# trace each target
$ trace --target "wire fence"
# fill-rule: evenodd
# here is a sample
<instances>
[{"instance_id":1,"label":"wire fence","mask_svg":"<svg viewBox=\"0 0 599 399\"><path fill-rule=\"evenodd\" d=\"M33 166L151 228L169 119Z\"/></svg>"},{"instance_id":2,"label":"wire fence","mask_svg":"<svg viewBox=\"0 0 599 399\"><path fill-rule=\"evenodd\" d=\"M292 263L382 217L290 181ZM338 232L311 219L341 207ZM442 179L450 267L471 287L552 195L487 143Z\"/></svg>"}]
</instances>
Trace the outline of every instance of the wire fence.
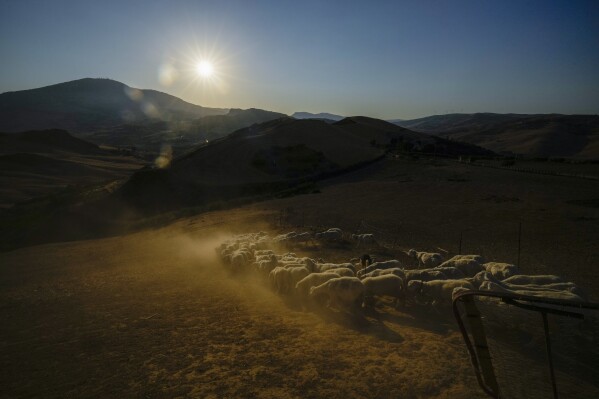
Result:
<instances>
[{"instance_id":1,"label":"wire fence","mask_svg":"<svg viewBox=\"0 0 599 399\"><path fill-rule=\"evenodd\" d=\"M473 228L469 227L446 229L441 226L433 232L422 233L423 226L417 223L401 222L395 222L396 227L382 226L366 220L348 221L340 218L336 223L323 224L313 219L304 212L291 208L284 208L277 213L273 224L282 230L289 229L314 233L326 230L331 227L340 227L344 232L344 239L351 240L351 234L374 234L377 244L387 249L397 251L406 251L412 248L425 251L438 252L444 255L467 254L477 254L481 255L490 261L499 261L513 263L520 266L532 255L526 252L527 248L523 248L523 227L521 221L516 221L503 228Z\"/></svg>"}]
</instances>

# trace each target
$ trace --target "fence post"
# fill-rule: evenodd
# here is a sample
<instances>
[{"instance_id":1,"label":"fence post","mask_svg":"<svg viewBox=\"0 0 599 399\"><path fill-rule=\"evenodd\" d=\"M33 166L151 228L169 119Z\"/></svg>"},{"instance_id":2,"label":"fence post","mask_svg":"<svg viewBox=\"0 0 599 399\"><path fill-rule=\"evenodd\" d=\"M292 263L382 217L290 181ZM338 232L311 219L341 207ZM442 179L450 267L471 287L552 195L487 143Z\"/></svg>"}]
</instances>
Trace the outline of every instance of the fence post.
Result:
<instances>
[{"instance_id":1,"label":"fence post","mask_svg":"<svg viewBox=\"0 0 599 399\"><path fill-rule=\"evenodd\" d=\"M521 239L522 227L522 223L520 220L519 224L518 235L518 250L517 261L517 265L520 269L521 265L520 263L521 249Z\"/></svg>"}]
</instances>

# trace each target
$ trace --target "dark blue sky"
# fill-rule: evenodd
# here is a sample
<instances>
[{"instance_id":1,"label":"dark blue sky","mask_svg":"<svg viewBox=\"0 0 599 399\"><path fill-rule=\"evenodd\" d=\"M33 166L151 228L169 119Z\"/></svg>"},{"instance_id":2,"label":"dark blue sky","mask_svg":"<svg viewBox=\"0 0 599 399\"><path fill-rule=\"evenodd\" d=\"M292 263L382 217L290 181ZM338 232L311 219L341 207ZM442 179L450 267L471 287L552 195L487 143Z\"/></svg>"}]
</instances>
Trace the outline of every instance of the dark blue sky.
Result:
<instances>
[{"instance_id":1,"label":"dark blue sky","mask_svg":"<svg viewBox=\"0 0 599 399\"><path fill-rule=\"evenodd\" d=\"M599 1L338 1L83 1L23 1L0 0L0 92L33 88L85 77L108 77L135 87L161 90L197 104L217 107L262 108L288 113L296 111L327 112L388 118L409 118L450 112L599 113ZM207 82L193 74L193 65L200 57L213 60L218 77Z\"/></svg>"}]
</instances>

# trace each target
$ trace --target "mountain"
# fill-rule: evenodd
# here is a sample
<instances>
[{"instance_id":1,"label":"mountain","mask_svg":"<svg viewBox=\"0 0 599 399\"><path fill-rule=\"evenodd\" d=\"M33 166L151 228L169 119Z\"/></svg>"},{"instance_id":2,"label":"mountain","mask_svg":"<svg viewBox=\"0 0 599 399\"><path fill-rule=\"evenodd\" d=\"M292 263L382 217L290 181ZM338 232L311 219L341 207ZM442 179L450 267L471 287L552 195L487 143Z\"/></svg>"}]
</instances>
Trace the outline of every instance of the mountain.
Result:
<instances>
[{"instance_id":1,"label":"mountain","mask_svg":"<svg viewBox=\"0 0 599 399\"><path fill-rule=\"evenodd\" d=\"M138 172L120 189L119 195L127 202L139 208L150 210L162 210L174 207L203 204L242 196L259 195L291 187L303 181L312 181L351 169L373 161L384 155L389 148L400 145L425 151L455 152L458 147L464 153L490 153L472 145L448 142L434 136L414 132L384 121L365 117L349 117L333 124L311 119L297 119L286 117L240 129L221 139L210 142L189 154L175 159L170 166L164 169L145 169Z\"/></svg>"},{"instance_id":2,"label":"mountain","mask_svg":"<svg viewBox=\"0 0 599 399\"><path fill-rule=\"evenodd\" d=\"M276 119L287 117L287 115L280 113L253 108L244 110L240 109L231 109L226 115L217 115L207 116L193 121L188 129L188 133L199 136L199 140L210 140L222 137L234 131L253 124L265 122Z\"/></svg>"},{"instance_id":3,"label":"mountain","mask_svg":"<svg viewBox=\"0 0 599 399\"><path fill-rule=\"evenodd\" d=\"M85 136L86 139L96 143L118 147L133 147L152 152L159 152L162 147L169 145L177 154L184 152L197 145L220 138L236 130L250 125L284 117L284 114L252 108L246 110L232 109L223 115L212 115L192 120L176 121L158 121L139 124L130 123L99 130Z\"/></svg>"},{"instance_id":4,"label":"mountain","mask_svg":"<svg viewBox=\"0 0 599 399\"><path fill-rule=\"evenodd\" d=\"M505 114L487 113L459 114L454 114L434 115L416 119L408 120L395 120L392 122L398 125L415 131L436 134L459 130L479 130L489 128L501 123L522 119L535 116L526 114Z\"/></svg>"},{"instance_id":5,"label":"mountain","mask_svg":"<svg viewBox=\"0 0 599 399\"><path fill-rule=\"evenodd\" d=\"M229 110L203 107L189 103L168 94L153 90L144 90L132 88L120 82L108 79L99 79L86 78L30 90L0 93L0 131L11 132L57 128L68 130L74 133L84 133L127 123L144 123L150 121L192 120L205 116L225 114Z\"/></svg>"},{"instance_id":6,"label":"mountain","mask_svg":"<svg viewBox=\"0 0 599 399\"><path fill-rule=\"evenodd\" d=\"M317 114L306 112L295 112L292 116L293 118L298 119L316 119L325 120L338 121L343 119L344 117L339 115L328 113L317 113Z\"/></svg>"},{"instance_id":7,"label":"mountain","mask_svg":"<svg viewBox=\"0 0 599 399\"><path fill-rule=\"evenodd\" d=\"M417 119L398 122L396 124L416 131L435 134L451 140L469 143L486 148L494 152L510 155L516 154L532 157L565 157L583 159L599 159L599 116L595 115L528 114L508 114L476 113L474 114L458 114L436 115Z\"/></svg>"},{"instance_id":8,"label":"mountain","mask_svg":"<svg viewBox=\"0 0 599 399\"><path fill-rule=\"evenodd\" d=\"M475 144L499 153L524 155L534 157L564 157L580 159L599 159L599 115L540 115L513 120L509 120L486 128L466 130L455 129L442 134L452 139Z\"/></svg>"}]
</instances>

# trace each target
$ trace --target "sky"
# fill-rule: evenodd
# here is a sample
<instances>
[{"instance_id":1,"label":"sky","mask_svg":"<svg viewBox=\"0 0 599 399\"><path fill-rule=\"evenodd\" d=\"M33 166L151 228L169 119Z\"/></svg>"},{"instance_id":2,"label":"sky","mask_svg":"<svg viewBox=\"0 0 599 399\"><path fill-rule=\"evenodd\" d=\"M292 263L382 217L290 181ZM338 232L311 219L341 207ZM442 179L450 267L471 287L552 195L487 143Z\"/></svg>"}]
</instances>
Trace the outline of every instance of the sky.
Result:
<instances>
[{"instance_id":1,"label":"sky","mask_svg":"<svg viewBox=\"0 0 599 399\"><path fill-rule=\"evenodd\" d=\"M0 92L29 89L87 77L110 78L138 88L160 90L201 106L229 108L261 108L290 114L300 111L408 119L430 115L463 112L599 114L599 1L504 0L448 1L257 1L137 1L133 0L61 1L0 0ZM203 59L213 63L214 76L202 79L195 71L195 65Z\"/></svg>"}]
</instances>

